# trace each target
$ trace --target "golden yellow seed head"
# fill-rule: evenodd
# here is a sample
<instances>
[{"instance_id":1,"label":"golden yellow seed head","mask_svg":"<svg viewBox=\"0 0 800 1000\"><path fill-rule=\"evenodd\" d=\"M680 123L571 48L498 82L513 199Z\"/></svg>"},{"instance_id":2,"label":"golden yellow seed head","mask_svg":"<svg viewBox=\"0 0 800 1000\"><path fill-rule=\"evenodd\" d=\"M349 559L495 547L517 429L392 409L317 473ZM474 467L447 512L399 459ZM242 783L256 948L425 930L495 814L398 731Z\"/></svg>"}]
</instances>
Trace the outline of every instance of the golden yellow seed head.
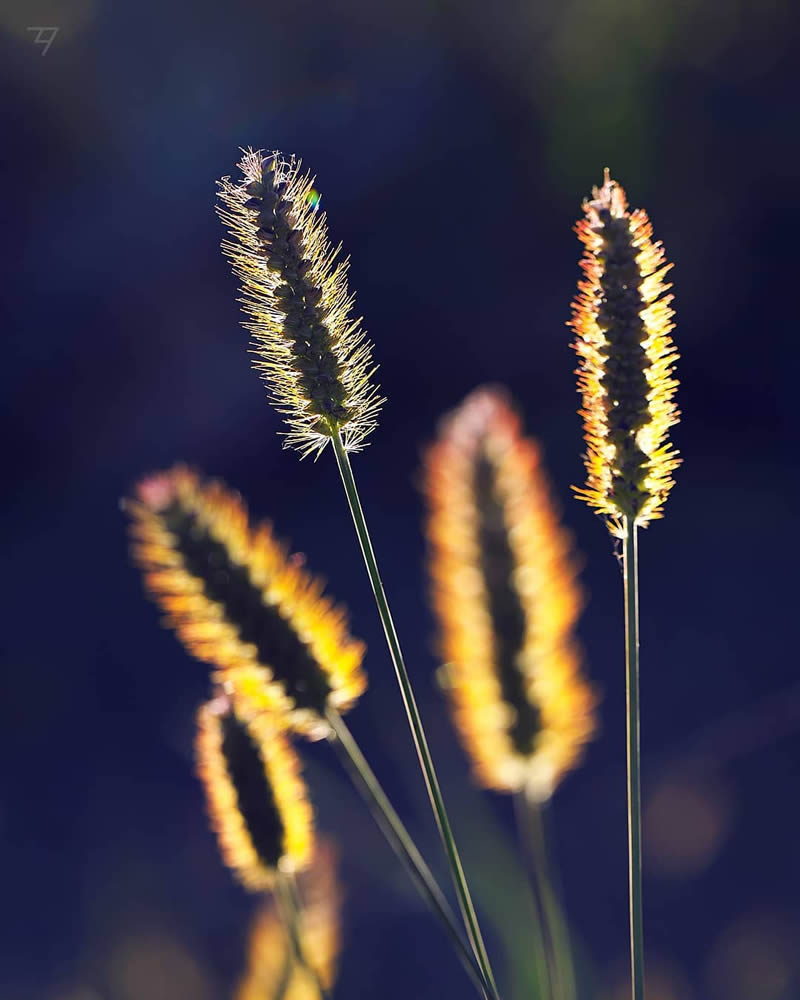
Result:
<instances>
[{"instance_id":1,"label":"golden yellow seed head","mask_svg":"<svg viewBox=\"0 0 800 1000\"><path fill-rule=\"evenodd\" d=\"M668 441L668 431L680 418L673 397L678 384L673 371L678 355L669 332L673 329L670 287L664 279L669 268L662 245L652 240L652 227L644 210L629 211L625 193L606 171L604 182L583 205L585 215L575 227L585 250L581 265L584 275L572 307L573 346L579 357L578 373L585 432L587 483L576 493L605 518L613 535L623 534L622 519L630 518L640 527L663 515L663 507L673 483L672 474L681 461Z\"/></svg>"},{"instance_id":2,"label":"golden yellow seed head","mask_svg":"<svg viewBox=\"0 0 800 1000\"><path fill-rule=\"evenodd\" d=\"M132 518L133 558L143 571L147 589L166 614L166 620L193 655L215 667L214 677L236 701L240 711L277 713L292 728L313 738L328 736L329 728L324 716L328 705L344 712L366 689L366 677L362 668L364 645L350 636L346 612L324 595L324 584L304 568L302 556L291 556L275 538L268 523L251 527L243 499L216 480L204 482L191 470L179 466L145 479L138 487L136 500L125 503Z\"/></svg>"},{"instance_id":3,"label":"golden yellow seed head","mask_svg":"<svg viewBox=\"0 0 800 1000\"><path fill-rule=\"evenodd\" d=\"M204 786L211 823L217 835L223 859L246 888L257 891L271 888L278 874L300 871L309 864L313 846L313 818L305 786L300 776L300 762L278 720L265 713L246 719L239 715L228 697L222 694L199 709L197 720L196 756L198 774Z\"/></svg>"},{"instance_id":4,"label":"golden yellow seed head","mask_svg":"<svg viewBox=\"0 0 800 1000\"><path fill-rule=\"evenodd\" d=\"M502 791L525 789L542 800L550 796L563 776L579 762L584 744L594 732L594 695L579 671L579 657L572 634L581 603L568 536L558 521L537 445L522 436L520 422L501 391L485 388L474 391L442 424L439 438L427 454L425 484L429 510L428 531L434 603L439 621L441 654L446 662L444 684L458 729L480 784Z\"/></svg>"},{"instance_id":5,"label":"golden yellow seed head","mask_svg":"<svg viewBox=\"0 0 800 1000\"><path fill-rule=\"evenodd\" d=\"M319 211L319 193L313 188L314 178L301 170L301 160L247 149L239 164L243 179L234 183L228 176L219 181L219 215L231 235L221 246L241 284L245 326L253 335L255 362L267 384L271 400L290 426L285 443L304 454L319 454L333 434L340 433L347 450L359 450L375 425L383 401L372 381L376 368L360 319L352 316L354 300L347 287L348 262L329 241L325 214Z\"/></svg>"}]
</instances>

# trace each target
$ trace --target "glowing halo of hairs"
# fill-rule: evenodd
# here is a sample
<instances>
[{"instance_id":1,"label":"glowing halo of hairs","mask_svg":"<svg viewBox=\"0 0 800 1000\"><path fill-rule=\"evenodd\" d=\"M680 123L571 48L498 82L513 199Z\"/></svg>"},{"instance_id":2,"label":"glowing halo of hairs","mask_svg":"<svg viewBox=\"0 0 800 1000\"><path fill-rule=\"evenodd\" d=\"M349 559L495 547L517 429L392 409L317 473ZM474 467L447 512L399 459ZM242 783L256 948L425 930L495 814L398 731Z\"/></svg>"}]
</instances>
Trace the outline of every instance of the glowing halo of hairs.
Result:
<instances>
[{"instance_id":1,"label":"glowing halo of hairs","mask_svg":"<svg viewBox=\"0 0 800 1000\"><path fill-rule=\"evenodd\" d=\"M200 708L197 715L196 757L198 774L204 786L209 814L225 862L244 886L253 891L271 889L279 875L300 871L309 864L313 846L313 817L305 786L300 776L299 760L278 720L266 713L245 719L237 711L228 696L221 694Z\"/></svg>"},{"instance_id":2,"label":"glowing halo of hairs","mask_svg":"<svg viewBox=\"0 0 800 1000\"><path fill-rule=\"evenodd\" d=\"M623 537L623 518L630 518L637 527L663 516L663 507L673 483L672 474L681 461L668 439L668 429L679 421L679 412L673 398L678 384L673 373L678 354L671 337L673 311L665 277L670 268L661 244L652 240L652 227L644 210L630 211L624 191L605 170L604 182L583 204L584 216L574 228L585 249L581 264L584 276L572 306L573 346L579 358L578 385L583 404L580 414L584 420L586 486L575 493L605 518L612 535Z\"/></svg>"},{"instance_id":3,"label":"glowing halo of hairs","mask_svg":"<svg viewBox=\"0 0 800 1000\"><path fill-rule=\"evenodd\" d=\"M594 694L582 675L573 629L581 603L569 536L559 523L537 444L522 436L520 421L501 389L488 387L476 389L442 422L438 438L425 455L425 489L428 505L429 565L445 670L443 682L456 725L480 785L511 793L523 789L540 801L549 797L563 776L580 761L584 745L594 732Z\"/></svg>"},{"instance_id":4,"label":"glowing halo of hairs","mask_svg":"<svg viewBox=\"0 0 800 1000\"><path fill-rule=\"evenodd\" d=\"M362 668L364 645L349 635L346 612L324 594L324 584L304 568L300 557L291 557L266 523L252 527L242 498L217 480L204 481L194 472L181 465L145 478L137 487L137 499L126 501L125 507L131 517L132 555L143 572L146 589L166 614L165 624L174 629L191 654L215 667L214 678L236 700L240 711L277 713L291 728L312 738L326 738L331 730L324 716L328 705L345 712L365 690L366 678Z\"/></svg>"},{"instance_id":5,"label":"glowing halo of hairs","mask_svg":"<svg viewBox=\"0 0 800 1000\"><path fill-rule=\"evenodd\" d=\"M318 211L319 197L310 174L302 172L300 159L247 149L239 164L243 179L235 183L229 176L220 179L218 214L230 235L221 245L241 283L243 310L249 320L243 326L253 334L255 366L265 378L271 401L289 425L285 445L299 450L302 455L319 454L333 436L339 433L347 451L359 450L376 424L382 401L372 380L377 367L372 360L372 347L361 326L361 320L352 316L354 297L347 289L348 262L329 241L325 213Z\"/></svg>"}]
</instances>

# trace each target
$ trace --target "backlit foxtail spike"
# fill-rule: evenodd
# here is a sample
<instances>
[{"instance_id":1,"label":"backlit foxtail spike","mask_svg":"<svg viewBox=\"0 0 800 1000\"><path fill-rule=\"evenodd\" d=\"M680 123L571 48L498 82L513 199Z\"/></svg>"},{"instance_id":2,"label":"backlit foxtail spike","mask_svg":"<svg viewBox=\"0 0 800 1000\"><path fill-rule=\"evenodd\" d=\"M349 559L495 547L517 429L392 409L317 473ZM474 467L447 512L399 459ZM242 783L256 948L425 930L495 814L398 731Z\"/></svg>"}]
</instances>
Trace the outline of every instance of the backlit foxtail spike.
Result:
<instances>
[{"instance_id":1,"label":"backlit foxtail spike","mask_svg":"<svg viewBox=\"0 0 800 1000\"><path fill-rule=\"evenodd\" d=\"M319 197L310 174L302 172L300 160L274 152L246 150L239 164L243 177L237 183L226 177L220 181L218 214L231 235L221 246L241 284L243 310L249 320L243 325L254 335L255 364L267 383L271 401L290 425L285 444L305 454L318 454L338 431L348 451L359 450L375 424L383 402L372 380L377 366L372 362L372 346L352 312L354 299L347 289L348 260L339 258L340 248L330 245L325 214L318 210Z\"/></svg>"},{"instance_id":2,"label":"backlit foxtail spike","mask_svg":"<svg viewBox=\"0 0 800 1000\"><path fill-rule=\"evenodd\" d=\"M313 826L312 813L300 772L299 760L277 720L264 713L247 720L239 715L226 695L221 695L199 709L197 720L196 756L198 773L204 785L209 813L224 860L244 886L253 891L270 889L279 875L299 871L309 864L313 845Z\"/></svg>"},{"instance_id":3,"label":"backlit foxtail spike","mask_svg":"<svg viewBox=\"0 0 800 1000\"><path fill-rule=\"evenodd\" d=\"M673 329L670 285L663 279L670 268L661 244L652 241L652 227L644 210L629 211L625 192L605 171L604 183L583 203L585 217L576 224L576 231L586 250L581 263L585 276L573 303L571 326L576 336L573 345L580 359L578 372L585 432L587 483L577 494L606 519L612 534L622 537L624 517L641 526L663 515L663 507L673 483L672 474L681 461L668 440L668 429L679 421L679 412L673 398L678 384L673 371L678 355L669 332Z\"/></svg>"},{"instance_id":4,"label":"backlit foxtail spike","mask_svg":"<svg viewBox=\"0 0 800 1000\"><path fill-rule=\"evenodd\" d=\"M215 679L244 706L253 712L264 710L279 714L292 728L314 738L328 736L330 729L324 717L328 705L343 712L363 693L367 682L361 666L365 647L349 635L346 612L323 594L323 583L305 570L300 556L290 556L265 523L251 529L243 500L218 481L205 482L185 467L179 466L143 480L137 488L138 499L125 503L132 518L133 557L144 573L146 588L166 613L166 624L174 629L191 653L216 668Z\"/></svg>"},{"instance_id":5,"label":"backlit foxtail spike","mask_svg":"<svg viewBox=\"0 0 800 1000\"><path fill-rule=\"evenodd\" d=\"M431 574L435 607L439 621L441 652L446 664L444 682L457 726L479 782L488 787L511 792L524 788L540 800L549 797L564 774L576 765L594 729L594 695L581 674L572 632L581 604L568 537L555 514L538 447L521 435L520 421L500 391L486 388L474 391L443 423L438 440L428 452L425 465Z\"/></svg>"},{"instance_id":6,"label":"backlit foxtail spike","mask_svg":"<svg viewBox=\"0 0 800 1000\"><path fill-rule=\"evenodd\" d=\"M286 929L274 904L268 901L256 914L250 934L247 969L235 995L236 1000L264 1000L279 995L279 987L285 987L284 1000L320 1000L319 990L312 974L297 964ZM303 951L313 966L313 972L326 990L332 989L336 976L340 944L340 895L333 848L324 840L318 843L311 865L299 878L298 887L302 901L299 917Z\"/></svg>"}]
</instances>

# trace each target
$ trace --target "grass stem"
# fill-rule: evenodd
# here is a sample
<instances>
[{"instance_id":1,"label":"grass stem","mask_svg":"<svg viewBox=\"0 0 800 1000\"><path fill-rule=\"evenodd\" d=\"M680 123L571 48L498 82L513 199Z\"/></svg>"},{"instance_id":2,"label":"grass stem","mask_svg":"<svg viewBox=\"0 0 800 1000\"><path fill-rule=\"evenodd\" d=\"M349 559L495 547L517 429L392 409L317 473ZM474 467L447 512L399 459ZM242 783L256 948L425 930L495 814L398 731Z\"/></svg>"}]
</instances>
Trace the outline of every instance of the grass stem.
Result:
<instances>
[{"instance_id":1,"label":"grass stem","mask_svg":"<svg viewBox=\"0 0 800 1000\"><path fill-rule=\"evenodd\" d=\"M632 1000L644 1000L644 957L642 903L641 846L639 676L638 567L637 527L633 518L625 518L625 533L623 547L623 559L626 653L626 689L629 870Z\"/></svg>"},{"instance_id":2,"label":"grass stem","mask_svg":"<svg viewBox=\"0 0 800 1000\"><path fill-rule=\"evenodd\" d=\"M513 795L514 808L519 839L521 843L536 920L530 936L530 943L535 962L537 981L537 995L543 1000L554 1000L558 998L553 958L545 934L544 925L545 919L541 888L540 853L534 845L535 832L532 828L532 819L528 806L528 798L524 790L519 790Z\"/></svg>"},{"instance_id":3,"label":"grass stem","mask_svg":"<svg viewBox=\"0 0 800 1000\"><path fill-rule=\"evenodd\" d=\"M275 900L282 919L288 931L291 947L297 963L310 974L318 990L321 1000L330 1000L330 995L321 980L317 970L306 954L302 938L301 917L302 909L293 876L288 874L282 874L277 879L274 890Z\"/></svg>"},{"instance_id":4,"label":"grass stem","mask_svg":"<svg viewBox=\"0 0 800 1000\"><path fill-rule=\"evenodd\" d=\"M326 715L335 735L333 743L354 783L367 802L377 822L388 842L405 866L418 891L444 926L464 965L479 990L485 997L490 994L480 967L463 937L450 906L407 830L392 805L342 717L334 709L328 708Z\"/></svg>"},{"instance_id":5,"label":"grass stem","mask_svg":"<svg viewBox=\"0 0 800 1000\"><path fill-rule=\"evenodd\" d=\"M576 988L574 962L567 924L553 872L548 843L545 812L547 805L536 800L527 790L523 789L515 794L519 831L525 835L532 890L541 920L541 926L536 936L540 943L535 945L544 951L549 981L549 995L557 1000L576 1000Z\"/></svg>"},{"instance_id":6,"label":"grass stem","mask_svg":"<svg viewBox=\"0 0 800 1000\"><path fill-rule=\"evenodd\" d=\"M497 1000L497 989L480 930L458 851L455 843L425 734L384 589L348 455L337 431L332 438L334 452L387 642L434 815L450 866L459 904L469 940L485 981L490 986L490 996Z\"/></svg>"}]
</instances>

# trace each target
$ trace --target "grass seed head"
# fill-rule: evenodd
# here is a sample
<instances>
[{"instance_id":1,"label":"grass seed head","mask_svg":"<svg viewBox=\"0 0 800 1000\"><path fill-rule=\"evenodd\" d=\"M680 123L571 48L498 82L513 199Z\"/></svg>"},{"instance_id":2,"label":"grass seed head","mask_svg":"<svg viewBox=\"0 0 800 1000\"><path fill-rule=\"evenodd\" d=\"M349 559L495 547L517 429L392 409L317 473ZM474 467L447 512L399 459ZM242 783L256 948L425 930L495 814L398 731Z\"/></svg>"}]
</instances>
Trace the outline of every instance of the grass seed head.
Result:
<instances>
[{"instance_id":1,"label":"grass seed head","mask_svg":"<svg viewBox=\"0 0 800 1000\"><path fill-rule=\"evenodd\" d=\"M579 357L578 380L585 430L587 483L577 494L606 519L612 534L623 534L622 519L631 518L639 527L663 515L663 507L673 483L672 475L680 460L668 440L668 429L678 421L679 413L673 398L678 384L673 371L678 355L669 332L673 329L670 287L664 280L669 268L662 245L652 240L652 227L644 210L629 211L625 193L606 171L604 182L583 205L584 215L575 228L585 250L581 265L584 276L573 304L571 326L576 336L573 346Z\"/></svg>"},{"instance_id":2,"label":"grass seed head","mask_svg":"<svg viewBox=\"0 0 800 1000\"><path fill-rule=\"evenodd\" d=\"M594 696L579 671L579 658L572 633L581 603L568 536L558 521L537 444L522 436L519 419L498 389L478 389L444 420L438 439L425 459L430 563L435 608L439 620L441 653L445 661L444 682L458 730L481 784L505 792L525 788L538 799L549 797L565 773L575 766L594 728Z\"/></svg>"},{"instance_id":3,"label":"grass seed head","mask_svg":"<svg viewBox=\"0 0 800 1000\"><path fill-rule=\"evenodd\" d=\"M221 695L200 708L197 719L196 757L198 773L204 786L209 813L225 861L246 888L257 891L271 888L278 874L302 870L309 862L313 846L313 820L305 786L300 776L299 760L280 724L265 713L248 720L239 715L226 695Z\"/></svg>"},{"instance_id":4,"label":"grass seed head","mask_svg":"<svg viewBox=\"0 0 800 1000\"><path fill-rule=\"evenodd\" d=\"M358 451L375 425L383 402L373 381L376 366L372 360L372 344L367 340L359 318L352 316L354 300L347 287L348 262L329 241L325 214L319 210L319 195L297 158L247 150L240 161L241 179L233 182L228 176L220 180L218 213L231 236L221 244L241 285L245 327L253 334L255 365L265 379L271 400L289 425L285 444L305 454L319 454L333 435L340 432L346 449Z\"/></svg>"},{"instance_id":5,"label":"grass seed head","mask_svg":"<svg viewBox=\"0 0 800 1000\"><path fill-rule=\"evenodd\" d=\"M143 571L147 589L166 614L166 624L174 629L192 654L215 667L215 678L237 701L242 710L275 712L292 728L316 739L327 735L326 706L346 711L367 687L362 665L364 645L350 636L345 611L325 595L322 580L313 576L276 540L268 523L251 527L243 499L216 480L204 481L186 467L178 466L144 479L137 489L138 499L125 503L132 520L133 558Z\"/></svg>"}]
</instances>

